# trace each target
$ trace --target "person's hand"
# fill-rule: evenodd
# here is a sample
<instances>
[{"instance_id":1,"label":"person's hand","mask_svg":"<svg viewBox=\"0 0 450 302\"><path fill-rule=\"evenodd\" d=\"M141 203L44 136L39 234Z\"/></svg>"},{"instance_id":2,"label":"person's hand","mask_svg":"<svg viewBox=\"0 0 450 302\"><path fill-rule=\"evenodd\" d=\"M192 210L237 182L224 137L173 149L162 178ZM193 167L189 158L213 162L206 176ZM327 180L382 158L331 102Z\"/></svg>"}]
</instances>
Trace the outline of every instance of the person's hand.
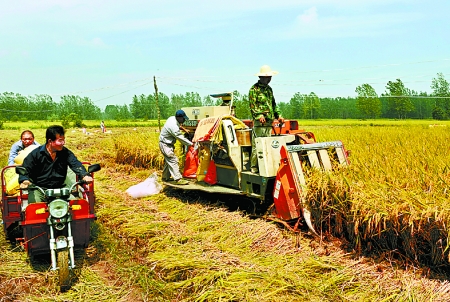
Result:
<instances>
[{"instance_id":1,"label":"person's hand","mask_svg":"<svg viewBox=\"0 0 450 302\"><path fill-rule=\"evenodd\" d=\"M260 116L259 120L263 125L266 121L266 120L264 116L262 114L261 117Z\"/></svg>"},{"instance_id":2,"label":"person's hand","mask_svg":"<svg viewBox=\"0 0 450 302\"><path fill-rule=\"evenodd\" d=\"M93 180L92 176L88 175L87 175L83 177L83 181L85 181L87 183L91 183Z\"/></svg>"},{"instance_id":3,"label":"person's hand","mask_svg":"<svg viewBox=\"0 0 450 302\"><path fill-rule=\"evenodd\" d=\"M28 188L28 186L32 183L28 180L24 180L20 185L21 190L22 189L24 189Z\"/></svg>"}]
</instances>

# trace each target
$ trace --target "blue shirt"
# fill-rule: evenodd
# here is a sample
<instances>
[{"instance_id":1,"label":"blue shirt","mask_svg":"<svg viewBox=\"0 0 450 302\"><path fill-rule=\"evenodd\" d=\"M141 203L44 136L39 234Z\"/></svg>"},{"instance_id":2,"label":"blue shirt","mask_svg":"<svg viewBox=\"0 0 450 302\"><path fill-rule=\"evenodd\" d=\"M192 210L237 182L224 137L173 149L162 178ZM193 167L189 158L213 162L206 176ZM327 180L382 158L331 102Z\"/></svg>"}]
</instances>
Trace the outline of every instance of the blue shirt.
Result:
<instances>
[{"instance_id":1,"label":"blue shirt","mask_svg":"<svg viewBox=\"0 0 450 302\"><path fill-rule=\"evenodd\" d=\"M22 140L20 140L18 141L12 145L8 161L8 166L14 165L15 164L14 160L17 156L19 152L25 149ZM34 145L40 146L40 144L38 142L34 141L33 144Z\"/></svg>"}]
</instances>

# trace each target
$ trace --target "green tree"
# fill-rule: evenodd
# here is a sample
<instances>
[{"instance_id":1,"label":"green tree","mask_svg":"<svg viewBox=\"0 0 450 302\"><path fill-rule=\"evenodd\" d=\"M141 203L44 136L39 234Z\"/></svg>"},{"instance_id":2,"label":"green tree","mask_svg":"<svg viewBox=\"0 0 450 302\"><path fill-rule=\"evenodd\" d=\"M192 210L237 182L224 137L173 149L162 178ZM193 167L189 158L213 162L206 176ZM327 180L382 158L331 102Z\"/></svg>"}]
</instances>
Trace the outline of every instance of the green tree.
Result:
<instances>
[{"instance_id":1,"label":"green tree","mask_svg":"<svg viewBox=\"0 0 450 302\"><path fill-rule=\"evenodd\" d=\"M183 107L191 107L202 106L202 99L200 95L198 93L194 92L186 92L184 96L184 100L182 108Z\"/></svg>"},{"instance_id":2,"label":"green tree","mask_svg":"<svg viewBox=\"0 0 450 302\"><path fill-rule=\"evenodd\" d=\"M436 78L432 79L431 89L433 90L432 95L435 99L435 107L434 111L433 118L440 119L450 119L450 86L448 81L444 77L443 73L438 73Z\"/></svg>"},{"instance_id":3,"label":"green tree","mask_svg":"<svg viewBox=\"0 0 450 302\"><path fill-rule=\"evenodd\" d=\"M82 119L92 120L101 118L101 110L96 106L93 103L88 97L83 97L72 95L68 95L66 96L62 96L60 101L57 107L58 111L58 114L62 119L69 116L72 112Z\"/></svg>"},{"instance_id":4,"label":"green tree","mask_svg":"<svg viewBox=\"0 0 450 302\"><path fill-rule=\"evenodd\" d=\"M216 103L219 103L217 102L219 101L213 98L209 95L208 95L204 97L202 101L202 106L210 106L221 105Z\"/></svg>"},{"instance_id":5,"label":"green tree","mask_svg":"<svg viewBox=\"0 0 450 302\"><path fill-rule=\"evenodd\" d=\"M233 106L235 106L235 116L240 119L252 119L252 115L251 115L248 97L248 95L242 95L238 93L235 91L234 93Z\"/></svg>"},{"instance_id":6,"label":"green tree","mask_svg":"<svg viewBox=\"0 0 450 302\"><path fill-rule=\"evenodd\" d=\"M395 82L389 81L386 86L387 91L382 95L388 98L388 106L389 106L388 110L392 112L396 117L400 119L404 119L407 117L408 113L414 110L414 105L413 105L409 96L410 94L410 90L406 88L401 80L397 79Z\"/></svg>"},{"instance_id":7,"label":"green tree","mask_svg":"<svg viewBox=\"0 0 450 302\"><path fill-rule=\"evenodd\" d=\"M119 111L118 106L114 105L108 105L105 107L104 116L104 120L113 120L117 119L117 116Z\"/></svg>"},{"instance_id":8,"label":"green tree","mask_svg":"<svg viewBox=\"0 0 450 302\"><path fill-rule=\"evenodd\" d=\"M155 106L155 104L153 96L147 96L143 94L142 94L138 96L135 95L130 106L130 110L135 119L142 119L146 120L151 119L154 114Z\"/></svg>"},{"instance_id":9,"label":"green tree","mask_svg":"<svg viewBox=\"0 0 450 302\"><path fill-rule=\"evenodd\" d=\"M125 120L132 119L133 117L132 113L131 112L128 107L129 106L125 104L121 106L119 105L118 104L117 109L118 111L116 116L116 120L120 121Z\"/></svg>"},{"instance_id":10,"label":"green tree","mask_svg":"<svg viewBox=\"0 0 450 302\"><path fill-rule=\"evenodd\" d=\"M288 111L283 111L283 114L285 118L292 119L301 119L303 116L303 111L302 111L304 99L303 95L298 92L291 97L289 104Z\"/></svg>"},{"instance_id":11,"label":"green tree","mask_svg":"<svg viewBox=\"0 0 450 302\"><path fill-rule=\"evenodd\" d=\"M47 120L51 118L54 114L58 106L56 102L54 102L51 96L43 94L39 94L41 95L35 95L34 97L30 97L30 108L33 113L30 117L33 120Z\"/></svg>"},{"instance_id":12,"label":"green tree","mask_svg":"<svg viewBox=\"0 0 450 302\"><path fill-rule=\"evenodd\" d=\"M364 84L357 87L355 91L358 95L356 103L356 107L365 118L376 118L380 116L381 112L381 102L375 90L370 84Z\"/></svg>"},{"instance_id":13,"label":"green tree","mask_svg":"<svg viewBox=\"0 0 450 302\"><path fill-rule=\"evenodd\" d=\"M318 96L313 92L312 92L308 95L303 95L303 99L302 110L304 118L309 119L314 119L318 118L318 113L321 106L320 100Z\"/></svg>"},{"instance_id":14,"label":"green tree","mask_svg":"<svg viewBox=\"0 0 450 302\"><path fill-rule=\"evenodd\" d=\"M0 108L3 114L7 120L15 121L22 120L29 120L29 117L35 112L31 109L29 105L30 103L27 97L23 96L20 94L9 92L4 92L0 97Z\"/></svg>"},{"instance_id":15,"label":"green tree","mask_svg":"<svg viewBox=\"0 0 450 302\"><path fill-rule=\"evenodd\" d=\"M435 106L435 102L433 98L426 93L428 92L417 92L413 90L411 90L411 102L413 103L415 110L411 112L409 116L412 118L419 119L428 119L432 118L432 113Z\"/></svg>"},{"instance_id":16,"label":"green tree","mask_svg":"<svg viewBox=\"0 0 450 302\"><path fill-rule=\"evenodd\" d=\"M277 106L278 106L281 112L283 118L288 119L292 119L289 117L288 116L291 111L290 108L291 108L289 103L281 102L277 102Z\"/></svg>"},{"instance_id":17,"label":"green tree","mask_svg":"<svg viewBox=\"0 0 450 302\"><path fill-rule=\"evenodd\" d=\"M184 100L184 95L179 94L172 94L170 99L170 103L171 103L175 111L183 107L188 107L184 105L186 104ZM173 112L172 114L174 114Z\"/></svg>"},{"instance_id":18,"label":"green tree","mask_svg":"<svg viewBox=\"0 0 450 302\"><path fill-rule=\"evenodd\" d=\"M158 94L160 112L161 116L161 119L166 119L171 116L174 115L176 110L170 102L170 100L168 96L160 92Z\"/></svg>"},{"instance_id":19,"label":"green tree","mask_svg":"<svg viewBox=\"0 0 450 302\"><path fill-rule=\"evenodd\" d=\"M64 128L76 127L79 128L85 127L81 118L78 114L74 113L71 113L62 117L62 121L61 123Z\"/></svg>"}]
</instances>

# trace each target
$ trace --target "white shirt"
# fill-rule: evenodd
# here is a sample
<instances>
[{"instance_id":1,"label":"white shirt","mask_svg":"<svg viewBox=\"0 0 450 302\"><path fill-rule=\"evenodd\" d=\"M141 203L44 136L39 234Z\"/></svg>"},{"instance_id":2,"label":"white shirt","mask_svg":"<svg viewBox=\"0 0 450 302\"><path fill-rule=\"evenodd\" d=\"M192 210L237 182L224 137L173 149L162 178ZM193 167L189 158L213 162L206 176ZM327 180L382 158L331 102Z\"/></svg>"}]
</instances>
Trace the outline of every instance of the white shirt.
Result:
<instances>
[{"instance_id":1,"label":"white shirt","mask_svg":"<svg viewBox=\"0 0 450 302\"><path fill-rule=\"evenodd\" d=\"M170 116L167 120L162 129L159 137L159 141L169 145L174 145L177 138L183 145L187 145L189 146L193 144L193 143L186 138L184 136L181 132L179 127L180 125L175 116Z\"/></svg>"}]
</instances>

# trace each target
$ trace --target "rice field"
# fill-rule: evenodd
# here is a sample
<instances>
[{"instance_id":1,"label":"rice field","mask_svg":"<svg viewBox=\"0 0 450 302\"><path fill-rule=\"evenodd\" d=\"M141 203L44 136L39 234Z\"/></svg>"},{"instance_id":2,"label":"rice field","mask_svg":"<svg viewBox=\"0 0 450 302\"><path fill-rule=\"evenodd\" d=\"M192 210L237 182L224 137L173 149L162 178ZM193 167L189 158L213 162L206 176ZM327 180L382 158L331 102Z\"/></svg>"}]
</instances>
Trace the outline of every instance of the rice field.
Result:
<instances>
[{"instance_id":1,"label":"rice field","mask_svg":"<svg viewBox=\"0 0 450 302\"><path fill-rule=\"evenodd\" d=\"M316 218L321 222L322 228L336 236L347 238L357 251L376 252L390 251L400 256L433 267L449 267L449 213L450 155L447 151L450 147L450 130L447 126L411 125L402 126L348 127L319 127L311 129L322 140L341 139L351 151L351 168L339 171L335 174L326 176L322 175L311 179L309 199L311 204L315 205Z\"/></svg>"},{"instance_id":2,"label":"rice field","mask_svg":"<svg viewBox=\"0 0 450 302\"><path fill-rule=\"evenodd\" d=\"M69 130L66 135L67 146L81 159L102 164L102 170L96 174L97 220L93 226L91 244L83 257L72 289L65 293L58 292L54 273L43 267L36 267L23 253L13 249L1 238L0 248L4 251L0 257L0 301L341 301L450 301L448 245L448 155L449 139L448 126L430 126L426 123L387 121L322 121L304 126L306 130L314 132L319 141L342 140L351 153L351 166L329 174L313 173L309 175L307 199L313 210L313 220L322 237L317 239L304 233L293 234L273 223L260 219L252 219L238 211L231 212L222 206L221 197L166 190L156 195L134 200L124 192L127 188L142 181L152 173L163 168L158 148L156 127L116 128L109 134L95 133L96 128L88 129L93 135L83 135L80 130ZM1 146L12 144L20 133L20 129L0 131ZM35 129L36 138L42 143L43 129ZM1 148L0 161L5 162L8 151Z\"/></svg>"},{"instance_id":3,"label":"rice field","mask_svg":"<svg viewBox=\"0 0 450 302\"><path fill-rule=\"evenodd\" d=\"M313 221L322 234L346 239L351 247L358 252L369 252L382 253L388 251L415 262L436 268L449 266L449 230L450 216L449 212L450 154L450 130L446 125L422 124L409 121L393 125L388 123L357 125L309 126L308 131L314 132L318 141L342 140L350 153L351 166L337 171L331 174L313 173L309 174L307 200L313 210ZM162 169L163 159L159 153L157 135L151 131L130 137L124 136L116 140L116 163L125 163L140 167Z\"/></svg>"}]
</instances>

